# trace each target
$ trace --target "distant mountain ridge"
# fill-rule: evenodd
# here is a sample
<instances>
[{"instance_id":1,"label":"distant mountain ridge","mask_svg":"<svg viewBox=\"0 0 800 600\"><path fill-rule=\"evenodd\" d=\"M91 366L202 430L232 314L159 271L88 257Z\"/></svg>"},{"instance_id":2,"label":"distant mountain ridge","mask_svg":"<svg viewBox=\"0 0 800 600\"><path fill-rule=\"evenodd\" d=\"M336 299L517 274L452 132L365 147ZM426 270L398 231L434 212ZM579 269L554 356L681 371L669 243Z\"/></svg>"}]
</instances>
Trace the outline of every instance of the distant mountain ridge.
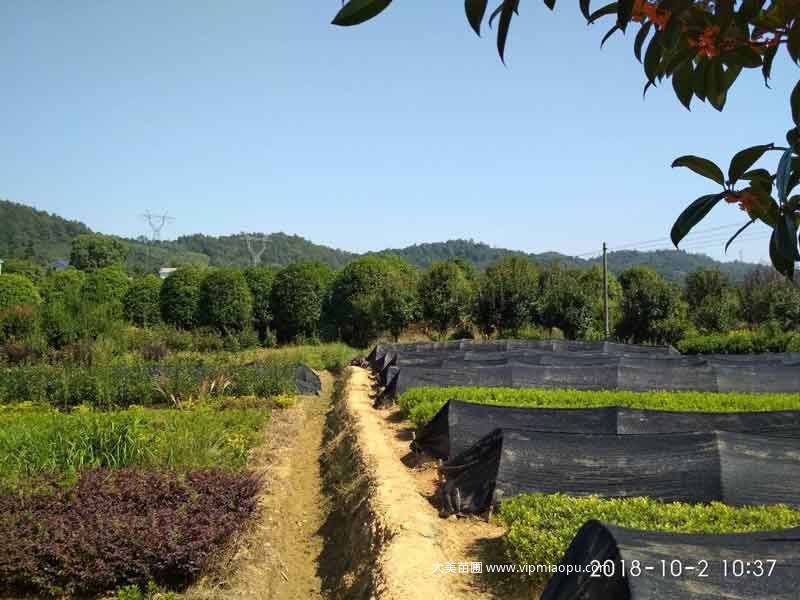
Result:
<instances>
[{"instance_id":1,"label":"distant mountain ridge","mask_svg":"<svg viewBox=\"0 0 800 600\"><path fill-rule=\"evenodd\" d=\"M0 258L27 258L45 264L51 261L68 257L72 238L83 233L93 233L87 225L20 204L0 200ZM227 236L187 235L172 241L149 242L144 238L133 239L119 238L129 247L128 268L134 272L152 271L162 266L177 266L185 264L245 267L252 263L246 240L248 233ZM405 248L384 250L367 254L396 254L422 269L434 262L454 258L463 258L482 270L499 258L512 255L526 256L540 263L558 262L566 266L587 266L599 263L600 258L582 259L555 252L533 254L491 246L478 241L458 239L444 242L416 244ZM759 265L743 262L720 262L702 254L694 254L676 250L639 251L628 250L609 253L609 269L616 274L633 265L651 266L669 280L680 281L690 272L700 267L717 267L737 281ZM361 255L316 244L299 236L282 233L273 233L268 235L252 234L254 250L264 247L260 263L279 267L301 260L317 260L337 269Z\"/></svg>"}]
</instances>

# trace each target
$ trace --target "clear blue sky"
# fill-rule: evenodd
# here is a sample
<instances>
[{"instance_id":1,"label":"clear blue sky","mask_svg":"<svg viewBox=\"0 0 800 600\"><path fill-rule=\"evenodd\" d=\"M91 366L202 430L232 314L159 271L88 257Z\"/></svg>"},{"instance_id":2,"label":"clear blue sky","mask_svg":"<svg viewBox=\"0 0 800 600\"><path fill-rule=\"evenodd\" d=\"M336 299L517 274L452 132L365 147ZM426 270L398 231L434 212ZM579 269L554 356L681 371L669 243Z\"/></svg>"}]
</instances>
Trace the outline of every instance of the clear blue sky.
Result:
<instances>
[{"instance_id":1,"label":"clear blue sky","mask_svg":"<svg viewBox=\"0 0 800 600\"><path fill-rule=\"evenodd\" d=\"M690 114L678 103L668 83L641 97L644 76L632 53L632 35L613 37L602 51L598 46L607 24L587 28L574 2L565 2L552 15L538 1L526 0L510 34L508 68L500 64L490 35L478 40L467 26L460 3L398 0L379 18L359 28L341 29L328 24L340 5L338 0L299 2L195 0L29 2L14 0L0 3L0 66L4 95L0 112L0 196L79 220L100 231L133 237L145 232L142 211L166 209L177 218L164 237L197 232L212 234L280 230L341 248L360 251L461 237L528 251L587 252L606 239L611 246L667 237L672 221L689 201L715 188L690 172L668 168L675 156L696 152L727 164L731 152L756 143L781 142L790 122L787 99L798 72L782 54L775 66L772 91L765 88L759 71L747 72L736 84L723 114L698 103ZM730 253L733 259L741 248L747 261L766 257L765 228ZM705 228L745 221L735 207L720 205ZM695 236L695 247L720 257L722 244L709 234Z\"/></svg>"}]
</instances>

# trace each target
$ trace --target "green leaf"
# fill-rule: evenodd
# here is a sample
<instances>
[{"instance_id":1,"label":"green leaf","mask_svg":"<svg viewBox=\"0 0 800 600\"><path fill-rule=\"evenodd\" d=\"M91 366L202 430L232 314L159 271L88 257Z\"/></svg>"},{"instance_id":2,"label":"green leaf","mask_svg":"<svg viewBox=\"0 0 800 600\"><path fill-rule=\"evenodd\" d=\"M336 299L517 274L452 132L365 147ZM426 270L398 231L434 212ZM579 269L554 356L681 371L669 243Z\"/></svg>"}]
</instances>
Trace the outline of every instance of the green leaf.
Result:
<instances>
[{"instance_id":1,"label":"green leaf","mask_svg":"<svg viewBox=\"0 0 800 600\"><path fill-rule=\"evenodd\" d=\"M672 168L679 167L687 167L696 173L713 181L724 187L725 183L723 174L721 170L716 164L709 160L704 158L691 155L686 155L675 159L672 164Z\"/></svg>"},{"instance_id":2,"label":"green leaf","mask_svg":"<svg viewBox=\"0 0 800 600\"><path fill-rule=\"evenodd\" d=\"M792 149L787 149L781 157L776 174L776 185L779 201L782 205L786 202L789 191L789 183L791 170L792 156Z\"/></svg>"},{"instance_id":3,"label":"green leaf","mask_svg":"<svg viewBox=\"0 0 800 600\"><path fill-rule=\"evenodd\" d=\"M635 56L640 63L642 62L641 54L642 46L646 39L653 24L649 21L648 21L642 25L635 39L634 46L634 52Z\"/></svg>"},{"instance_id":4,"label":"green leaf","mask_svg":"<svg viewBox=\"0 0 800 600\"><path fill-rule=\"evenodd\" d=\"M793 120L796 126L800 128L800 81L798 81L791 94L791 107Z\"/></svg>"},{"instance_id":5,"label":"green leaf","mask_svg":"<svg viewBox=\"0 0 800 600\"><path fill-rule=\"evenodd\" d=\"M786 138L787 142L790 147L800 147L800 127L796 127L789 130L786 134Z\"/></svg>"},{"instance_id":6,"label":"green leaf","mask_svg":"<svg viewBox=\"0 0 800 600\"><path fill-rule=\"evenodd\" d=\"M793 215L789 214L778 220L773 230L771 237L769 250L772 263L776 270L788 278L793 280L794 272L794 263L798 257L797 236L797 226Z\"/></svg>"},{"instance_id":7,"label":"green leaf","mask_svg":"<svg viewBox=\"0 0 800 600\"><path fill-rule=\"evenodd\" d=\"M502 62L505 63L505 48L512 18L518 7L519 0L503 0L503 4L501 5L501 9L498 27L497 42L498 51Z\"/></svg>"},{"instance_id":8,"label":"green leaf","mask_svg":"<svg viewBox=\"0 0 800 600\"><path fill-rule=\"evenodd\" d=\"M617 31L621 30L621 29L619 25L614 25L604 36L601 41L601 48L602 48L605 42Z\"/></svg>"},{"instance_id":9,"label":"green leaf","mask_svg":"<svg viewBox=\"0 0 800 600\"><path fill-rule=\"evenodd\" d=\"M487 8L488 0L465 0L465 10L468 21L470 25L477 35L481 36L481 26Z\"/></svg>"},{"instance_id":10,"label":"green leaf","mask_svg":"<svg viewBox=\"0 0 800 600\"><path fill-rule=\"evenodd\" d=\"M555 10L554 9L556 3L556 0L544 0L545 5L551 10Z\"/></svg>"},{"instance_id":11,"label":"green leaf","mask_svg":"<svg viewBox=\"0 0 800 600\"><path fill-rule=\"evenodd\" d=\"M658 74L659 65L663 53L663 49L661 45L661 32L657 31L651 40L646 52L644 62L644 71L649 81L654 82Z\"/></svg>"},{"instance_id":12,"label":"green leaf","mask_svg":"<svg viewBox=\"0 0 800 600\"><path fill-rule=\"evenodd\" d=\"M579 0L579 6L582 14L589 22L590 16L590 4L591 0Z\"/></svg>"},{"instance_id":13,"label":"green leaf","mask_svg":"<svg viewBox=\"0 0 800 600\"><path fill-rule=\"evenodd\" d=\"M788 38L787 49L790 56L797 64L800 59L800 21L795 21L795 23L789 32ZM777 46L774 47L777 51Z\"/></svg>"},{"instance_id":14,"label":"green leaf","mask_svg":"<svg viewBox=\"0 0 800 600\"><path fill-rule=\"evenodd\" d=\"M692 82L693 72L692 63L690 62L682 65L675 70L672 77L672 82L673 88L680 102L689 110L693 93Z\"/></svg>"},{"instance_id":15,"label":"green leaf","mask_svg":"<svg viewBox=\"0 0 800 600\"><path fill-rule=\"evenodd\" d=\"M708 68L708 61L702 59L697 65L694 72L693 81L694 94L702 101L706 101L706 72Z\"/></svg>"},{"instance_id":16,"label":"green leaf","mask_svg":"<svg viewBox=\"0 0 800 600\"><path fill-rule=\"evenodd\" d=\"M332 24L340 26L352 26L360 24L376 16L384 10L391 4L392 0L350 0L339 12L334 19Z\"/></svg>"},{"instance_id":17,"label":"green leaf","mask_svg":"<svg viewBox=\"0 0 800 600\"><path fill-rule=\"evenodd\" d=\"M728 86L722 62L719 58L715 58L710 61L706 70L706 94L709 102L716 110L721 111L723 110L726 100Z\"/></svg>"},{"instance_id":18,"label":"green leaf","mask_svg":"<svg viewBox=\"0 0 800 600\"><path fill-rule=\"evenodd\" d=\"M613 2L604 6L590 14L589 21L590 24L594 22L601 17L617 13L617 2Z\"/></svg>"},{"instance_id":19,"label":"green leaf","mask_svg":"<svg viewBox=\"0 0 800 600\"><path fill-rule=\"evenodd\" d=\"M769 80L771 76L771 72L773 63L778 50L778 45L767 49L764 54L764 61L762 67L762 75L763 75L766 87L770 88L769 87Z\"/></svg>"},{"instance_id":20,"label":"green leaf","mask_svg":"<svg viewBox=\"0 0 800 600\"><path fill-rule=\"evenodd\" d=\"M763 63L762 58L758 53L749 46L740 46L737 48L725 53L720 57L723 62L728 65L737 65L746 68L754 68L761 67Z\"/></svg>"},{"instance_id":21,"label":"green leaf","mask_svg":"<svg viewBox=\"0 0 800 600\"><path fill-rule=\"evenodd\" d=\"M768 151L774 148L774 144L768 144L764 145L757 145L743 150L734 155L729 166L728 173L728 178L731 185L740 179L742 175L746 172Z\"/></svg>"},{"instance_id":22,"label":"green leaf","mask_svg":"<svg viewBox=\"0 0 800 600\"><path fill-rule=\"evenodd\" d=\"M671 237L673 244L677 247L682 239L688 234L695 225L701 221L726 194L726 191L722 193L702 196L690 204L680 215L673 226L671 232Z\"/></svg>"},{"instance_id":23,"label":"green leaf","mask_svg":"<svg viewBox=\"0 0 800 600\"><path fill-rule=\"evenodd\" d=\"M624 33L631 18L635 2L635 0L618 0L617 13L617 25Z\"/></svg>"},{"instance_id":24,"label":"green leaf","mask_svg":"<svg viewBox=\"0 0 800 600\"><path fill-rule=\"evenodd\" d=\"M725 245L724 252L727 253L727 251L732 242L746 229L756 221L756 219L752 219L744 225L729 239Z\"/></svg>"}]
</instances>

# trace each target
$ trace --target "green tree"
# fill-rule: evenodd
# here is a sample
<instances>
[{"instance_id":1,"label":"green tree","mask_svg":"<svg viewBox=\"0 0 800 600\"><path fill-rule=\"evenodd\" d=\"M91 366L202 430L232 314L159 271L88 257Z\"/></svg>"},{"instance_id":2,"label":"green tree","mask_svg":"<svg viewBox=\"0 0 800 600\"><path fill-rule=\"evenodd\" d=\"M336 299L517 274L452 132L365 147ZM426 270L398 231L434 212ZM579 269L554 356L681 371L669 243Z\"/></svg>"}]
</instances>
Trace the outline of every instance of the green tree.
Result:
<instances>
[{"instance_id":1,"label":"green tree","mask_svg":"<svg viewBox=\"0 0 800 600\"><path fill-rule=\"evenodd\" d=\"M395 340L419 317L419 297L417 292L419 276L418 270L411 265L403 261L398 263L375 296L371 308L371 321L383 324Z\"/></svg>"},{"instance_id":2,"label":"green tree","mask_svg":"<svg viewBox=\"0 0 800 600\"><path fill-rule=\"evenodd\" d=\"M80 270L89 272L106 267L124 265L127 254L126 247L117 238L96 234L82 234L73 239L70 256L70 264Z\"/></svg>"},{"instance_id":3,"label":"green tree","mask_svg":"<svg viewBox=\"0 0 800 600\"><path fill-rule=\"evenodd\" d=\"M436 262L422 275L419 285L419 294L422 318L441 336L445 336L450 329L461 326L469 319L475 296L475 288L471 277L478 277L463 261L451 260L442 262Z\"/></svg>"},{"instance_id":4,"label":"green tree","mask_svg":"<svg viewBox=\"0 0 800 600\"><path fill-rule=\"evenodd\" d=\"M229 334L241 332L251 326L253 302L251 293L244 275L241 271L230 269L211 270L201 282L199 293L199 302L201 323L215 328L222 333Z\"/></svg>"},{"instance_id":5,"label":"green tree","mask_svg":"<svg viewBox=\"0 0 800 600\"><path fill-rule=\"evenodd\" d=\"M203 279L203 271L195 267L188 266L180 268L168 276L163 282L160 293L160 306L162 319L167 323L182 329L190 329L198 326L199 314L199 303L200 285Z\"/></svg>"},{"instance_id":6,"label":"green tree","mask_svg":"<svg viewBox=\"0 0 800 600\"><path fill-rule=\"evenodd\" d=\"M151 326L161 321L160 306L160 294L162 283L161 279L154 275L147 275L133 280L123 298L123 310L125 318L136 325L142 327Z\"/></svg>"},{"instance_id":7,"label":"green tree","mask_svg":"<svg viewBox=\"0 0 800 600\"><path fill-rule=\"evenodd\" d=\"M475 309L474 321L486 336L497 332L514 336L526 325L536 320L539 282L538 270L534 263L523 256L510 256L499 260L487 268L480 282Z\"/></svg>"},{"instance_id":8,"label":"green tree","mask_svg":"<svg viewBox=\"0 0 800 600\"><path fill-rule=\"evenodd\" d=\"M47 273L44 278L41 285L41 293L45 303L51 303L63 298L65 294L72 292L79 294L84 284L86 277L85 273L76 269L72 266L62 271L52 271Z\"/></svg>"},{"instance_id":9,"label":"green tree","mask_svg":"<svg viewBox=\"0 0 800 600\"><path fill-rule=\"evenodd\" d=\"M13 306L35 306L39 304L41 300L39 293L36 287L30 279L24 275L11 273L0 274L0 311L1 311Z\"/></svg>"},{"instance_id":10,"label":"green tree","mask_svg":"<svg viewBox=\"0 0 800 600\"><path fill-rule=\"evenodd\" d=\"M130 279L120 266L109 266L100 268L89 273L86 278L82 291L85 301L97 304L118 304L121 312L121 303L130 285Z\"/></svg>"},{"instance_id":11,"label":"green tree","mask_svg":"<svg viewBox=\"0 0 800 600\"><path fill-rule=\"evenodd\" d=\"M563 269L557 266L549 268L543 273L540 282L540 300L539 321L542 325L551 329L555 327L561 330L567 339L578 339L584 337L595 325L596 314L595 307L596 302L591 296L592 290L583 285L583 271L579 269Z\"/></svg>"},{"instance_id":12,"label":"green tree","mask_svg":"<svg viewBox=\"0 0 800 600\"><path fill-rule=\"evenodd\" d=\"M794 0L719 0L715 2L704 0L620 0L591 11L591 0L579 0L580 11L590 24L604 17L614 18L614 23L603 38L603 43L616 32L626 33L629 26L640 26L634 41L634 54L643 65L646 82L644 90L670 79L677 98L688 110L694 97L720 111L724 108L729 90L743 70L760 68L766 84L770 77L773 63L780 48L785 47L789 57L797 63L800 59L800 3ZM739 205L749 219L727 244L757 220L771 228L770 257L775 268L789 280L793 279L795 264L800 258L798 243L798 224L800 220L800 194L790 195L800 180L800 80L789 97L793 124L786 135L787 147L771 143L756 145L737 152L731 160L726 177L721 168L708 159L690 155L680 157L672 163L672 167L686 167L717 184L717 191L700 197L690 204L678 218L670 232L675 246L722 200ZM357 25L374 17L391 5L391 0L348 0L332 21L339 26ZM499 4L488 18L490 24L497 18L497 47L501 60L505 60L505 50L512 21L519 12L520 0L499 0ZM487 16L488 0L465 0L466 17L478 36ZM753 166L770 151L780 152L780 160L774 173ZM545 5L552 10L556 0L544 0Z\"/></svg>"},{"instance_id":13,"label":"green tree","mask_svg":"<svg viewBox=\"0 0 800 600\"><path fill-rule=\"evenodd\" d=\"M687 308L678 289L664 280L658 273L648 267L632 267L621 273L619 280L623 291L621 306L621 319L616 328L617 334L620 338L637 343L674 343L684 336L688 326Z\"/></svg>"},{"instance_id":14,"label":"green tree","mask_svg":"<svg viewBox=\"0 0 800 600\"><path fill-rule=\"evenodd\" d=\"M687 302L690 318L698 329L704 333L724 332L732 328L735 324L738 317L738 305L736 293L728 277L717 269L700 268L689 274L686 279L685 297Z\"/></svg>"},{"instance_id":15,"label":"green tree","mask_svg":"<svg viewBox=\"0 0 800 600\"><path fill-rule=\"evenodd\" d=\"M265 267L252 267L245 269L244 274L253 299L253 320L254 326L263 342L273 319L273 315L270 303L270 298L272 287L274 283L277 271L271 268Z\"/></svg>"},{"instance_id":16,"label":"green tree","mask_svg":"<svg viewBox=\"0 0 800 600\"><path fill-rule=\"evenodd\" d=\"M308 340L318 339L320 335L322 309L327 298L334 275L332 270L324 264L317 262L297 262L286 267L277 274L270 295L270 303L274 318L273 324L278 338L281 342L291 342L299 339Z\"/></svg>"},{"instance_id":17,"label":"green tree","mask_svg":"<svg viewBox=\"0 0 800 600\"><path fill-rule=\"evenodd\" d=\"M44 277L44 271L42 267L34 262L22 259L9 258L5 260L2 266L2 273L11 274L19 274L25 276L38 286L41 284Z\"/></svg>"},{"instance_id":18,"label":"green tree","mask_svg":"<svg viewBox=\"0 0 800 600\"><path fill-rule=\"evenodd\" d=\"M393 256L365 256L350 263L338 273L332 285L330 298L325 309L325 316L333 329L342 340L357 347L364 347L389 329L389 318L403 320L403 315L413 314L414 298L410 295L399 300L405 300L393 306L391 300L383 290L391 285L392 280L404 279L413 288L415 281L411 280L413 268L400 258ZM398 334L402 323L395 322L393 327ZM390 309L394 314L390 315L383 311ZM397 291L400 286L395 285L390 288Z\"/></svg>"}]
</instances>

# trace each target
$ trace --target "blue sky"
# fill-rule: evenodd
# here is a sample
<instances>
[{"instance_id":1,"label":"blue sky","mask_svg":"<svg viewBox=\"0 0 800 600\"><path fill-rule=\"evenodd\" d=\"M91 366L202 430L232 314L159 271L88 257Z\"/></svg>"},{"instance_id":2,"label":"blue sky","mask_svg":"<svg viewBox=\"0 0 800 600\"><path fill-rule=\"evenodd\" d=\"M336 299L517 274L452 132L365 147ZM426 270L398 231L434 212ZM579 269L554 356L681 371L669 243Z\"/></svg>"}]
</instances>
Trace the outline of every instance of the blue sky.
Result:
<instances>
[{"instance_id":1,"label":"blue sky","mask_svg":"<svg viewBox=\"0 0 800 600\"><path fill-rule=\"evenodd\" d=\"M689 201L715 188L690 172L668 167L676 156L693 152L726 164L734 151L753 144L782 141L789 126L788 97L798 72L782 53L775 65L772 90L765 88L759 71L748 72L736 83L723 114L698 103L687 113L666 84L641 97L644 76L632 53L633 35L615 37L599 50L606 24L587 28L574 3L563 3L552 15L538 2L522 2L522 14L512 25L506 68L499 62L491 33L479 40L467 26L461 3L397 1L372 23L344 30L328 24L340 5L337 0L301 2L183 0L106 2L1 2L0 6L0 72L3 78L3 107L0 113L0 196L79 220L100 231L133 237L146 231L141 212L166 209L177 218L164 237L197 232L212 234L281 230L344 249L360 251L461 237L528 251L556 250L576 254L592 251L606 239L612 247L666 238L674 218ZM721 204L703 229L722 227L687 238L687 247L721 257L725 227L745 221L738 209ZM766 229L757 229L728 256L756 260L766 258Z\"/></svg>"}]
</instances>

